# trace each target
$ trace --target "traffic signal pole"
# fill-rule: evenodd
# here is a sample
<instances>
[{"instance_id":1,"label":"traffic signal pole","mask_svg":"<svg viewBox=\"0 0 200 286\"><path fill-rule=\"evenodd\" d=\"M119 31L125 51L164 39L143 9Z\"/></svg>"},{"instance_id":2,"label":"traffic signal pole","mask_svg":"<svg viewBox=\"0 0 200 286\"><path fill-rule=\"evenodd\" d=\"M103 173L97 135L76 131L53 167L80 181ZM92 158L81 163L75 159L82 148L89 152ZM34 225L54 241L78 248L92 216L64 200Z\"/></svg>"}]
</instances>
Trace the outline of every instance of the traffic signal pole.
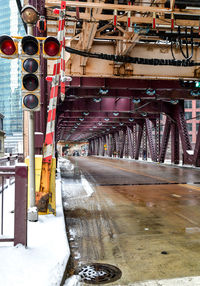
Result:
<instances>
[{"instance_id":1,"label":"traffic signal pole","mask_svg":"<svg viewBox=\"0 0 200 286\"><path fill-rule=\"evenodd\" d=\"M31 221L38 221L38 212L37 208L35 204L35 150L34 125L34 113L33 111L29 111L29 198L30 206L28 212L28 220ZM29 35L33 35L33 26L32 24L28 24L27 27L27 34Z\"/></svg>"},{"instance_id":2,"label":"traffic signal pole","mask_svg":"<svg viewBox=\"0 0 200 286\"><path fill-rule=\"evenodd\" d=\"M54 13L59 15L59 26L57 38L51 36L46 38L40 37L37 38L33 36L33 25L37 23L38 13L36 9L31 5L27 5L21 10L21 15L27 26L27 35L23 37L11 37L8 35L0 35L0 57L5 58L12 59L20 57L22 61L22 108L28 111L28 127L29 170L29 200L28 221L38 221L38 211L46 213L48 206L48 211L55 214L55 210L52 210L51 203L54 204L52 192L50 194L50 182L51 174L53 174L53 166L52 159L54 151L55 141L55 121L59 82L62 81L62 90L63 94L62 98L64 99L64 82L70 78L65 77L65 62L64 58L65 42L64 30L65 22L65 17L66 1L61 1L61 9L55 9ZM41 92L39 83L40 79L40 61L41 43L38 41L42 41L43 53L42 52L44 58L57 60L54 69L53 76L45 79L52 81L52 86L49 101L49 107L46 133L43 151L42 171L40 185L40 191L35 194L35 148L34 135L35 128L34 126L35 120L34 112L39 111L41 102L40 95ZM60 70L62 70L61 79L60 78Z\"/></svg>"}]
</instances>

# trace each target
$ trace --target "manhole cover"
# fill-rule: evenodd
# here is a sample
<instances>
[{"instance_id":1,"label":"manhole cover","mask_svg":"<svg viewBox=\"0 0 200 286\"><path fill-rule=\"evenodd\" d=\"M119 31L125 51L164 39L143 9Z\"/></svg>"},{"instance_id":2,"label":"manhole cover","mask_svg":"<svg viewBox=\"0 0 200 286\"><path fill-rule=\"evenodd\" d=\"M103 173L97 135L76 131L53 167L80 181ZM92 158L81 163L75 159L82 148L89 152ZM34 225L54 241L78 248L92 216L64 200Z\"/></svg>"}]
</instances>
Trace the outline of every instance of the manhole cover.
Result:
<instances>
[{"instance_id":1,"label":"manhole cover","mask_svg":"<svg viewBox=\"0 0 200 286\"><path fill-rule=\"evenodd\" d=\"M76 271L76 274L80 276L83 281L88 283L91 284L104 284L112 282L117 280L121 278L122 272L117 267L108 264L94 263L95 264L85 265L84 265Z\"/></svg>"}]
</instances>

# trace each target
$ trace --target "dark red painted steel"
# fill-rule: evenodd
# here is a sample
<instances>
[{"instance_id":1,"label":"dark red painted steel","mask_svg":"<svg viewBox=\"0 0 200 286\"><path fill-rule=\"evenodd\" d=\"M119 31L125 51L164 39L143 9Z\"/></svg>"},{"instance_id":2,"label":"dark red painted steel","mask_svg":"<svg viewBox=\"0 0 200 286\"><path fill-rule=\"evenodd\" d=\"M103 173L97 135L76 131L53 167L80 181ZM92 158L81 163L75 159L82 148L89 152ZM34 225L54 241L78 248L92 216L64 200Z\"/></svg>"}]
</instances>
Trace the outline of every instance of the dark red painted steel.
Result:
<instances>
[{"instance_id":1,"label":"dark red painted steel","mask_svg":"<svg viewBox=\"0 0 200 286\"><path fill-rule=\"evenodd\" d=\"M128 141L128 132L127 128L124 130L125 136L124 151L124 157L127 158L129 157L129 149L128 144L129 146Z\"/></svg>"},{"instance_id":2,"label":"dark red painted steel","mask_svg":"<svg viewBox=\"0 0 200 286\"><path fill-rule=\"evenodd\" d=\"M160 147L160 118L159 118L155 120L152 120L153 124L154 124L155 132L155 148L156 156L156 160L159 161Z\"/></svg>"},{"instance_id":3,"label":"dark red painted steel","mask_svg":"<svg viewBox=\"0 0 200 286\"><path fill-rule=\"evenodd\" d=\"M108 153L109 157L112 157L113 151L113 134L111 134L113 133L109 134L109 149Z\"/></svg>"},{"instance_id":4,"label":"dark red painted steel","mask_svg":"<svg viewBox=\"0 0 200 286\"><path fill-rule=\"evenodd\" d=\"M180 150L179 146L180 148L179 139L179 133L178 126L176 124L172 123L171 126L171 162L175 164L179 164L179 156L180 158L179 154Z\"/></svg>"},{"instance_id":5,"label":"dark red painted steel","mask_svg":"<svg viewBox=\"0 0 200 286\"><path fill-rule=\"evenodd\" d=\"M155 144L153 138L152 130L152 126L150 121L147 117L147 119L145 119L146 129L147 131L147 135L150 151L152 161L156 162L157 161L155 149ZM147 152L146 155L147 157Z\"/></svg>"},{"instance_id":6,"label":"dark red painted steel","mask_svg":"<svg viewBox=\"0 0 200 286\"><path fill-rule=\"evenodd\" d=\"M7 178L15 176L15 207L14 228L14 238L4 238L0 239L0 242L10 242L14 241L14 245L21 244L25 246L27 246L27 202L28 180L28 167L25 165L18 165L14 167L12 166L0 166L0 176L2 177L6 176ZM2 196L4 191L4 187L2 184ZM3 229L1 231L3 235ZM3 199L2 197L2 201L3 203Z\"/></svg>"},{"instance_id":7,"label":"dark red painted steel","mask_svg":"<svg viewBox=\"0 0 200 286\"><path fill-rule=\"evenodd\" d=\"M134 154L133 143L133 137L132 139L133 136L132 131L130 127L127 127L128 135L129 150L129 154L132 159L134 158Z\"/></svg>"},{"instance_id":8,"label":"dark red painted steel","mask_svg":"<svg viewBox=\"0 0 200 286\"><path fill-rule=\"evenodd\" d=\"M159 90L159 92L162 90L168 90L168 91L177 89L182 90L183 90L179 81L171 80L154 80L148 79L150 80L144 79L146 80L140 79L132 79L110 78L105 78L85 77L73 77L71 82L68 82L68 89L71 88L98 88L98 91L100 88L107 89L123 89L125 90L130 89L134 89L145 90L149 88Z\"/></svg>"},{"instance_id":9,"label":"dark red painted steel","mask_svg":"<svg viewBox=\"0 0 200 286\"><path fill-rule=\"evenodd\" d=\"M184 159L184 163L192 165L193 163L193 155L192 155L187 152L192 150L192 148L188 132L187 127L186 121L184 115L184 103L183 101L178 104L177 104L175 109L173 113L173 118L177 124L179 131L180 136L182 145Z\"/></svg>"},{"instance_id":10,"label":"dark red painted steel","mask_svg":"<svg viewBox=\"0 0 200 286\"><path fill-rule=\"evenodd\" d=\"M28 180L28 167L26 166L16 166L15 169L15 175L16 173L15 180L15 217L14 238L14 245L16 245L20 243L25 246L27 246L27 200Z\"/></svg>"},{"instance_id":11,"label":"dark red painted steel","mask_svg":"<svg viewBox=\"0 0 200 286\"><path fill-rule=\"evenodd\" d=\"M119 156L121 158L123 158L124 152L125 137L125 134L126 130L121 130L119 134L120 145Z\"/></svg>"},{"instance_id":12,"label":"dark red painted steel","mask_svg":"<svg viewBox=\"0 0 200 286\"><path fill-rule=\"evenodd\" d=\"M166 154L168 142L169 141L169 137L171 128L171 121L167 116L166 120L163 134L162 138L161 149L159 157L159 162L162 163L164 162Z\"/></svg>"},{"instance_id":13,"label":"dark red painted steel","mask_svg":"<svg viewBox=\"0 0 200 286\"><path fill-rule=\"evenodd\" d=\"M200 167L200 125L199 123L199 127L197 136L196 143L194 151L194 160L193 162L194 166L199 167Z\"/></svg>"},{"instance_id":14,"label":"dark red painted steel","mask_svg":"<svg viewBox=\"0 0 200 286\"><path fill-rule=\"evenodd\" d=\"M117 131L116 130L114 134L115 140L116 152L116 156L119 157L119 132Z\"/></svg>"},{"instance_id":15,"label":"dark red painted steel","mask_svg":"<svg viewBox=\"0 0 200 286\"><path fill-rule=\"evenodd\" d=\"M138 129L137 142L135 155L135 159L138 160L139 158L140 146L141 146L143 131L144 125L144 121L140 121L140 124L138 124Z\"/></svg>"}]
</instances>

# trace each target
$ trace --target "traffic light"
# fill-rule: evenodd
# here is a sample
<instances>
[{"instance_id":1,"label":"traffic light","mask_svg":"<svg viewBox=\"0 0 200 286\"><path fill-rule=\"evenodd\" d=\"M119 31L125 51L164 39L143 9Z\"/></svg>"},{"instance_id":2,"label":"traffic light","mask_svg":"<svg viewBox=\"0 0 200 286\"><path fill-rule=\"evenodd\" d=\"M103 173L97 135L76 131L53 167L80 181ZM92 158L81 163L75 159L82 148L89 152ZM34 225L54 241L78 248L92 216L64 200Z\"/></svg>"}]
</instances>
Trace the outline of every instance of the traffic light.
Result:
<instances>
[{"instance_id":1,"label":"traffic light","mask_svg":"<svg viewBox=\"0 0 200 286\"><path fill-rule=\"evenodd\" d=\"M44 40L43 45L43 56L44 58L53 60L54 59L58 59L60 56L60 44L58 40L56 39L58 38L53 37L49 36L51 37L48 37Z\"/></svg>"},{"instance_id":2,"label":"traffic light","mask_svg":"<svg viewBox=\"0 0 200 286\"><path fill-rule=\"evenodd\" d=\"M17 58L18 56L18 43L17 41L12 39L10 36L6 35L2 35L1 37L0 35L0 57L11 59Z\"/></svg>"},{"instance_id":3,"label":"traffic light","mask_svg":"<svg viewBox=\"0 0 200 286\"><path fill-rule=\"evenodd\" d=\"M24 37L23 38L21 42L22 48L22 52L21 56L22 60L22 106L24 110L35 111L39 111L40 109L40 72L39 65L40 67L39 54L39 45L38 40L34 37L29 35Z\"/></svg>"}]
</instances>

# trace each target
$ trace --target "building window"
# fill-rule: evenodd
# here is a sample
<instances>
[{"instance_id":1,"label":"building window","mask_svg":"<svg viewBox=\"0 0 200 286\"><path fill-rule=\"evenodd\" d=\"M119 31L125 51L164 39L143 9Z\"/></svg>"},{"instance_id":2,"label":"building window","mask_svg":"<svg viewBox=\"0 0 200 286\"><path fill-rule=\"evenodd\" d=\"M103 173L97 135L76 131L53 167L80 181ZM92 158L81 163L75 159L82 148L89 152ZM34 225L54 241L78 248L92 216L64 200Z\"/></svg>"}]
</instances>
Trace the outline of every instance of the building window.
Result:
<instances>
[{"instance_id":1,"label":"building window","mask_svg":"<svg viewBox=\"0 0 200 286\"><path fill-rule=\"evenodd\" d=\"M187 120L192 118L192 112L185 112L185 119Z\"/></svg>"},{"instance_id":2,"label":"building window","mask_svg":"<svg viewBox=\"0 0 200 286\"><path fill-rule=\"evenodd\" d=\"M196 100L196 108L200 108L200 100Z\"/></svg>"},{"instance_id":3,"label":"building window","mask_svg":"<svg viewBox=\"0 0 200 286\"><path fill-rule=\"evenodd\" d=\"M189 136L191 143L192 141L192 134L190 134Z\"/></svg>"},{"instance_id":4,"label":"building window","mask_svg":"<svg viewBox=\"0 0 200 286\"><path fill-rule=\"evenodd\" d=\"M196 132L198 132L200 123L197 123L196 126Z\"/></svg>"},{"instance_id":5,"label":"building window","mask_svg":"<svg viewBox=\"0 0 200 286\"><path fill-rule=\"evenodd\" d=\"M195 119L200 120L200 112L196 112L196 116L197 118Z\"/></svg>"},{"instance_id":6,"label":"building window","mask_svg":"<svg viewBox=\"0 0 200 286\"><path fill-rule=\"evenodd\" d=\"M190 100L185 100L184 103L184 107L187 108L192 108L192 101Z\"/></svg>"},{"instance_id":7,"label":"building window","mask_svg":"<svg viewBox=\"0 0 200 286\"><path fill-rule=\"evenodd\" d=\"M187 123L187 129L188 131L192 131L192 123Z\"/></svg>"},{"instance_id":8,"label":"building window","mask_svg":"<svg viewBox=\"0 0 200 286\"><path fill-rule=\"evenodd\" d=\"M3 130L3 120L4 119L0 118L0 130Z\"/></svg>"}]
</instances>

